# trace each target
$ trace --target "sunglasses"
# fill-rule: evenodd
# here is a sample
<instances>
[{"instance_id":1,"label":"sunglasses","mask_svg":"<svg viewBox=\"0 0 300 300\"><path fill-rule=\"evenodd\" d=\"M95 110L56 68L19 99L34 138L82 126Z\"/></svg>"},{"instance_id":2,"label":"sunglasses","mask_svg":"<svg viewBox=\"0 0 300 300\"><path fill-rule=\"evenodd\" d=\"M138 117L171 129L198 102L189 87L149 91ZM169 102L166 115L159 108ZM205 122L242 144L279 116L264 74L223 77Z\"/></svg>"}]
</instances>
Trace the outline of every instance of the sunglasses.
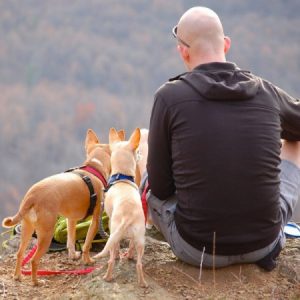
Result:
<instances>
[{"instance_id":1,"label":"sunglasses","mask_svg":"<svg viewBox=\"0 0 300 300\"><path fill-rule=\"evenodd\" d=\"M177 25L173 27L172 32L172 33L174 37L175 38L182 44L187 47L190 48L190 45L189 44L185 42L177 36Z\"/></svg>"}]
</instances>

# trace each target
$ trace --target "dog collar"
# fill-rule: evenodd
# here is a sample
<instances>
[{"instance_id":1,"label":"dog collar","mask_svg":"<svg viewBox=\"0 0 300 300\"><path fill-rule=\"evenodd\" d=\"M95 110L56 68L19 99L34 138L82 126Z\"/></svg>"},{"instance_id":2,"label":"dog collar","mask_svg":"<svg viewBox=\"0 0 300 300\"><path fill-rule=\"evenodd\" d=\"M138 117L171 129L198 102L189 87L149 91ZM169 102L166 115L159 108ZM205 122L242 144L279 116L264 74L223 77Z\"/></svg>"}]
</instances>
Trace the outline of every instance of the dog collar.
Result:
<instances>
[{"instance_id":1,"label":"dog collar","mask_svg":"<svg viewBox=\"0 0 300 300\"><path fill-rule=\"evenodd\" d=\"M82 170L84 170L94 175L103 183L105 189L106 187L107 189L108 184L104 176L96 169L90 166L83 166L79 168Z\"/></svg>"},{"instance_id":2,"label":"dog collar","mask_svg":"<svg viewBox=\"0 0 300 300\"><path fill-rule=\"evenodd\" d=\"M135 184L134 179L134 177L132 176L127 175L119 173L116 173L110 177L108 182L107 187L104 191L107 192L111 186L115 184L116 182L121 181L128 181L134 184Z\"/></svg>"}]
</instances>

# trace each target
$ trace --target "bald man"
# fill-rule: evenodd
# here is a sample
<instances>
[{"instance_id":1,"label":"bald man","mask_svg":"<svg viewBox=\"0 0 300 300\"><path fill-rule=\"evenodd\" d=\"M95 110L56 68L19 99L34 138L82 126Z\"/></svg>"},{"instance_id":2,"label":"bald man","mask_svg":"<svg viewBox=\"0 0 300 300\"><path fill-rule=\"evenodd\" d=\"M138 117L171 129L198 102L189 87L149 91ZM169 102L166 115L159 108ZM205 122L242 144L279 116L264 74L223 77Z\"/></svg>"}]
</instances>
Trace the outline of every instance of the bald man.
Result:
<instances>
[{"instance_id":1,"label":"bald man","mask_svg":"<svg viewBox=\"0 0 300 300\"><path fill-rule=\"evenodd\" d=\"M224 35L222 24L216 13L206 7L194 7L185 12L173 30L179 54L188 71L170 80L157 90L151 116L149 135L149 150L147 166L150 190L147 201L155 225L162 233L177 257L185 262L199 267L203 257L203 266L210 267L222 267L237 263L255 263L267 270L272 270L276 264L276 259L284 245L285 239L283 231L284 226L290 219L300 194L300 103L278 87L248 71L241 70L233 63L226 61L226 54L230 47L230 39Z\"/></svg>"}]
</instances>

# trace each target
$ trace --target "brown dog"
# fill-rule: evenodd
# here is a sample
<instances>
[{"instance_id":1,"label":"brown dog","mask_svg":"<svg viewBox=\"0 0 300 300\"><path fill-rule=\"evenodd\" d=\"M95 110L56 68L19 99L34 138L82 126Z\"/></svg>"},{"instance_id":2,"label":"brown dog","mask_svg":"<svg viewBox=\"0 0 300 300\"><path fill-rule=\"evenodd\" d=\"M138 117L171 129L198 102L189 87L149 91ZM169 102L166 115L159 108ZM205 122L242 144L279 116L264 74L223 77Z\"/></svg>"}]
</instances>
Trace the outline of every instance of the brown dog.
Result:
<instances>
[{"instance_id":1,"label":"brown dog","mask_svg":"<svg viewBox=\"0 0 300 300\"><path fill-rule=\"evenodd\" d=\"M48 249L53 235L53 231L58 215L64 215L68 220L67 226L68 232L68 238L67 245L69 253L69 257L73 259L79 258L80 253L75 251L76 225L77 221L85 217L90 205L90 192L88 186L78 174L87 175L91 180L94 190L97 195L97 199L93 214L92 221L83 248L82 260L88 264L93 262L89 255L89 250L93 239L97 231L101 207L100 200L103 199L103 182L94 174L102 174L106 181L110 173L110 151L108 145L100 144L99 139L93 131L89 129L86 136L85 147L87 157L84 165L89 166L85 169L79 169L74 172L68 172L54 175L46 178L33 185L26 194L20 206L18 213L13 217L4 218L1 226L8 227L13 226L21 221L21 241L17 255L17 259L14 277L15 280L21 280L21 263L26 249L33 232L36 231L38 248L31 261L32 277L32 283L37 286L37 272L40 258ZM92 174L87 170L94 170Z\"/></svg>"},{"instance_id":2,"label":"brown dog","mask_svg":"<svg viewBox=\"0 0 300 300\"><path fill-rule=\"evenodd\" d=\"M110 219L110 236L103 250L93 258L98 258L103 257L110 253L110 258L108 262L108 268L104 278L107 282L112 280L112 273L116 256L118 253L120 240L126 238L130 239L128 258L133 260L134 250L134 246L137 252L137 261L136 266L138 281L141 287L147 287L142 268L142 259L144 251L145 235L145 219L142 207L141 200L137 185L133 182L136 170L136 150L139 144L140 138L140 130L137 128L133 133L128 141L122 141L116 130L112 128L109 134L109 142L111 153L111 158L112 178L118 178L111 185L105 196L105 210ZM120 181L118 177L122 178Z\"/></svg>"}]
</instances>

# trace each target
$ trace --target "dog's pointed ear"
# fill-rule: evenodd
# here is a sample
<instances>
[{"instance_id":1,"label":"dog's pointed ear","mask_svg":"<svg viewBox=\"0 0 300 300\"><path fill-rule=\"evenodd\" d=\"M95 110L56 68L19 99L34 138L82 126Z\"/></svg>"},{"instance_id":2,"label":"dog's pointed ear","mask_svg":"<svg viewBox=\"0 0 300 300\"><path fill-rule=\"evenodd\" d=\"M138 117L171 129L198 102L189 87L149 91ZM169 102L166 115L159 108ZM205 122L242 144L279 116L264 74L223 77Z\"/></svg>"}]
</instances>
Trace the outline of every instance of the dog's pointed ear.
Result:
<instances>
[{"instance_id":1,"label":"dog's pointed ear","mask_svg":"<svg viewBox=\"0 0 300 300\"><path fill-rule=\"evenodd\" d=\"M115 128L110 128L109 135L109 144L113 144L113 143L121 141L120 137L119 137L118 133Z\"/></svg>"},{"instance_id":2,"label":"dog's pointed ear","mask_svg":"<svg viewBox=\"0 0 300 300\"><path fill-rule=\"evenodd\" d=\"M125 130L123 129L118 131L118 135L121 141L125 141Z\"/></svg>"},{"instance_id":3,"label":"dog's pointed ear","mask_svg":"<svg viewBox=\"0 0 300 300\"><path fill-rule=\"evenodd\" d=\"M87 132L86 136L85 145L86 151L90 145L99 144L100 142L100 141L96 134L92 129L88 129Z\"/></svg>"},{"instance_id":4,"label":"dog's pointed ear","mask_svg":"<svg viewBox=\"0 0 300 300\"><path fill-rule=\"evenodd\" d=\"M139 145L141 135L140 133L140 129L138 128L136 128L130 137L129 142L129 143L134 151L135 150L136 150Z\"/></svg>"}]
</instances>

